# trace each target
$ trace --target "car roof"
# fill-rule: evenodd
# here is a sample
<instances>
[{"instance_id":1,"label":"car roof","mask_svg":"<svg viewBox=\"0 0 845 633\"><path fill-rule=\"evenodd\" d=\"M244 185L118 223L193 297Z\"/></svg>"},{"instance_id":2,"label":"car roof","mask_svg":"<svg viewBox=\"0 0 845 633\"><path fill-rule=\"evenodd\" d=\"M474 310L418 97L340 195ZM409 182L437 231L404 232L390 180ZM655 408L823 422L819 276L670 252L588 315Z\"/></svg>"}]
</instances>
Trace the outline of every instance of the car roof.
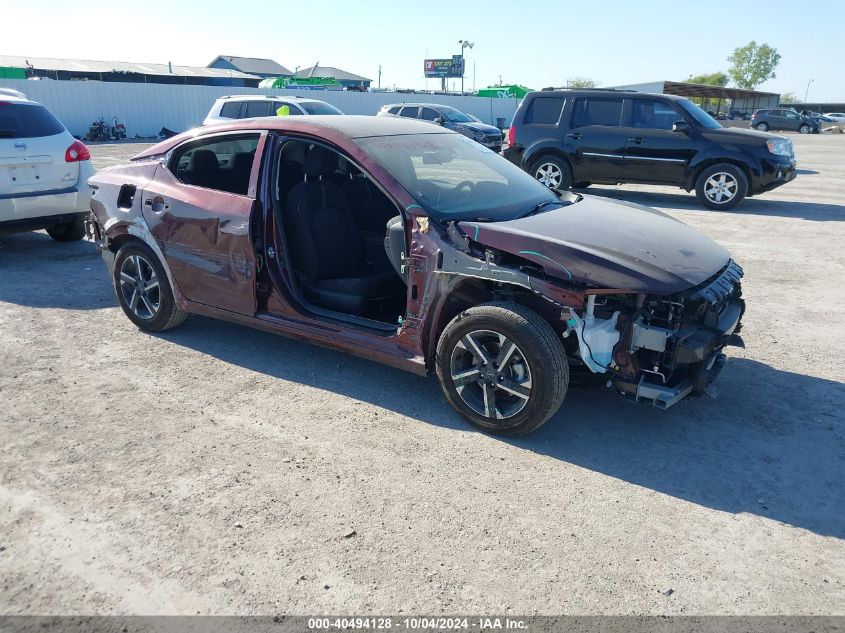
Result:
<instances>
[{"instance_id":1,"label":"car roof","mask_svg":"<svg viewBox=\"0 0 845 633\"><path fill-rule=\"evenodd\" d=\"M29 100L24 93L20 92L20 91L8 88L0 88L0 99L9 102L13 101L17 102L36 103Z\"/></svg>"},{"instance_id":2,"label":"car roof","mask_svg":"<svg viewBox=\"0 0 845 633\"><path fill-rule=\"evenodd\" d=\"M458 109L452 106L445 104L434 103L414 102L404 102L398 103L388 104L382 107L382 109L394 107L406 106L413 107L420 107L440 108L444 107L452 109Z\"/></svg>"},{"instance_id":3,"label":"car roof","mask_svg":"<svg viewBox=\"0 0 845 633\"><path fill-rule=\"evenodd\" d=\"M559 95L598 96L605 97L609 96L622 97L663 98L675 101L680 101L685 99L685 97L662 93L651 93L635 91L633 90L592 88L590 89L547 89L529 92L526 97L549 95Z\"/></svg>"},{"instance_id":4,"label":"car roof","mask_svg":"<svg viewBox=\"0 0 845 633\"><path fill-rule=\"evenodd\" d=\"M352 115L317 115L305 117L263 117L233 120L193 129L156 144L133 157L133 160L148 158L164 154L177 145L187 140L221 132L258 131L268 130L286 133L298 133L330 137L342 136L350 139L371 137L413 134L456 134L450 130L417 119Z\"/></svg>"},{"instance_id":5,"label":"car roof","mask_svg":"<svg viewBox=\"0 0 845 633\"><path fill-rule=\"evenodd\" d=\"M312 102L326 103L323 101L308 97L302 97L298 95L270 95L254 94L252 95L230 95L219 97L216 101L230 101L234 102L241 101L251 101L265 99L279 101Z\"/></svg>"}]
</instances>

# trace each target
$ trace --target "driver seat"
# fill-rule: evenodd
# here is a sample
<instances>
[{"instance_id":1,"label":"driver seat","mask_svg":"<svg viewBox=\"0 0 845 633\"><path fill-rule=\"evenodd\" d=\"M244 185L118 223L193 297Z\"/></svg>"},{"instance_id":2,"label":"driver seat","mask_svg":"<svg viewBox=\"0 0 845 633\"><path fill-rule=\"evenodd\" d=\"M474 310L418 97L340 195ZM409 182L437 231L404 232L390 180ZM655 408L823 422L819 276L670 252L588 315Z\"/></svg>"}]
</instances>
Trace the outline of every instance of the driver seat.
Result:
<instances>
[{"instance_id":1,"label":"driver seat","mask_svg":"<svg viewBox=\"0 0 845 633\"><path fill-rule=\"evenodd\" d=\"M292 188L286 202L285 226L292 263L300 281L306 299L318 307L355 315L365 314L371 301L391 296L404 291L404 284L389 264L378 266L366 260L364 244L350 210L344 191L326 179L335 173L338 163L336 153L317 145L308 153L303 166L305 180Z\"/></svg>"}]
</instances>

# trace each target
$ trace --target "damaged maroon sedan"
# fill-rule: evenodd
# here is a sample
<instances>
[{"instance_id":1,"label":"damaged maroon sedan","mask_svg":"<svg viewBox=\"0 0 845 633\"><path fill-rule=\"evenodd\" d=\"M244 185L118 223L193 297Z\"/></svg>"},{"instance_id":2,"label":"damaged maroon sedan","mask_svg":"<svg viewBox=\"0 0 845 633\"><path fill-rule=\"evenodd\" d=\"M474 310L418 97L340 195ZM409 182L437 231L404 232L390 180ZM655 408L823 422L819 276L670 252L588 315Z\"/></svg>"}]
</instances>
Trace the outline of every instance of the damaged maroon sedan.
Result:
<instances>
[{"instance_id":1,"label":"damaged maroon sedan","mask_svg":"<svg viewBox=\"0 0 845 633\"><path fill-rule=\"evenodd\" d=\"M349 116L251 119L187 132L145 150L126 165L105 169L91 179L93 234L112 272L117 297L128 318L143 330L160 331L179 325L192 312L304 339L421 374L436 372L447 401L471 423L491 433L521 435L539 427L560 407L574 372L597 377L624 396L666 408L690 394L702 393L724 364L724 346L742 343L737 334L744 309L740 285L742 271L725 249L675 219L651 209L595 197L553 193L511 163L462 135L425 123L399 119Z\"/></svg>"}]
</instances>

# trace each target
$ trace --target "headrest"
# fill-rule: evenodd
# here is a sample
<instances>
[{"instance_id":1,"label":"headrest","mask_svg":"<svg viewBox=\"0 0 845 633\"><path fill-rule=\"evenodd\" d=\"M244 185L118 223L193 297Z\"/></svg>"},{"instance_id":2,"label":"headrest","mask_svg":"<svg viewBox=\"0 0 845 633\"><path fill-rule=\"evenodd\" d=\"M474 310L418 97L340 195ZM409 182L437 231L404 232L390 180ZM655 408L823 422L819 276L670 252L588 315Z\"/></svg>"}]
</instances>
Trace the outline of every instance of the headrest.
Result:
<instances>
[{"instance_id":1,"label":"headrest","mask_svg":"<svg viewBox=\"0 0 845 633\"><path fill-rule=\"evenodd\" d=\"M315 146L308 154L305 160L304 167L304 173L308 178L312 178L333 173L337 168L337 154L329 150L319 146Z\"/></svg>"},{"instance_id":2,"label":"headrest","mask_svg":"<svg viewBox=\"0 0 845 633\"><path fill-rule=\"evenodd\" d=\"M192 170L213 170L215 171L219 170L219 162L214 152L207 150L197 149L199 150L194 150L192 160Z\"/></svg>"},{"instance_id":3,"label":"headrest","mask_svg":"<svg viewBox=\"0 0 845 633\"><path fill-rule=\"evenodd\" d=\"M307 145L301 142L290 142L284 146L284 157L286 162L298 163L302 166L305 161Z\"/></svg>"}]
</instances>

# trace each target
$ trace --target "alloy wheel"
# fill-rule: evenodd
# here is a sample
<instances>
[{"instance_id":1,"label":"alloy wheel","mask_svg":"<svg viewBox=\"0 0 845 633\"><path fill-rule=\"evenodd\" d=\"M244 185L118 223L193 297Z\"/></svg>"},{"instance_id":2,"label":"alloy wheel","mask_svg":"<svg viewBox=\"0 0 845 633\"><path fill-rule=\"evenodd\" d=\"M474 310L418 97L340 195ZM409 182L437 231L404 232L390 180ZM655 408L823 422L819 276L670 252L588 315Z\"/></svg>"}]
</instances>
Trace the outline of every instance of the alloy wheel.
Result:
<instances>
[{"instance_id":1,"label":"alloy wheel","mask_svg":"<svg viewBox=\"0 0 845 633\"><path fill-rule=\"evenodd\" d=\"M161 290L155 269L145 258L139 255L131 255L124 260L120 269L120 288L125 303L131 312L140 319L146 320L153 319L158 313L161 307Z\"/></svg>"},{"instance_id":2,"label":"alloy wheel","mask_svg":"<svg viewBox=\"0 0 845 633\"><path fill-rule=\"evenodd\" d=\"M738 183L736 179L732 174L725 172L717 172L708 178L704 186L704 192L707 199L715 204L725 204L729 202L736 196L738 189Z\"/></svg>"},{"instance_id":3,"label":"alloy wheel","mask_svg":"<svg viewBox=\"0 0 845 633\"><path fill-rule=\"evenodd\" d=\"M562 179L562 173L559 167L553 163L542 163L537 169L535 173L535 178L545 186L551 189L557 189L561 183Z\"/></svg>"},{"instance_id":4,"label":"alloy wheel","mask_svg":"<svg viewBox=\"0 0 845 633\"><path fill-rule=\"evenodd\" d=\"M450 369L452 383L463 402L476 413L495 422L496 426L507 426L506 420L516 415L526 407L532 395L532 379L530 369L524 355L515 343L503 334L489 330L474 330L464 335L456 344L451 354Z\"/></svg>"}]
</instances>

